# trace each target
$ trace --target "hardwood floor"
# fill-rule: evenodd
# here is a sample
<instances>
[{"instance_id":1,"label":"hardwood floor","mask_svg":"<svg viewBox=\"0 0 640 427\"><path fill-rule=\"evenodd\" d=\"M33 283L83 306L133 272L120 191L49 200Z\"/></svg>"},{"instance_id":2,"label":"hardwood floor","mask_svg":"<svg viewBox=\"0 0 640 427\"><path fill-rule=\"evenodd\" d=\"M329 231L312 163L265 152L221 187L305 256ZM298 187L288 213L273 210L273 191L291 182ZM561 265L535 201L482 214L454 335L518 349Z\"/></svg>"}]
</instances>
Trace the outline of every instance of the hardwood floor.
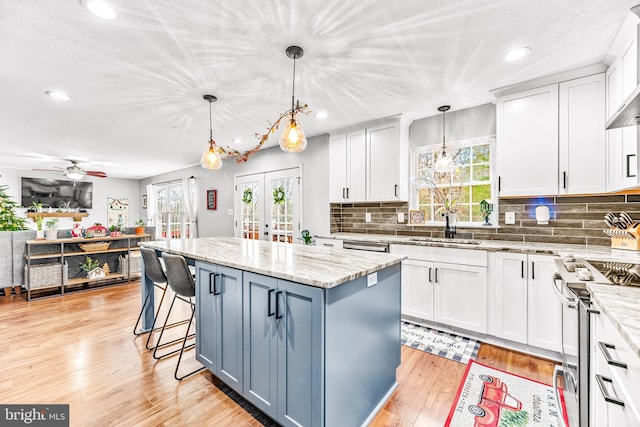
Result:
<instances>
[{"instance_id":1,"label":"hardwood floor","mask_svg":"<svg viewBox=\"0 0 640 427\"><path fill-rule=\"evenodd\" d=\"M173 426L249 426L272 425L271 421L205 371L181 382L174 380L175 357L156 361L144 347L146 336L134 337L132 330L140 305L139 282L130 284L26 302L23 296L0 297L0 340L3 348L0 352L0 404L42 404L53 403L70 404L71 426L156 426L160 425ZM398 426L442 426L454 398L465 369L465 365L402 346L402 363L397 373L399 387L372 424L377 427ZM554 363L482 343L477 361L550 384ZM191 349L187 354L185 368L198 366ZM176 334L184 329L176 328Z\"/></svg>"}]
</instances>

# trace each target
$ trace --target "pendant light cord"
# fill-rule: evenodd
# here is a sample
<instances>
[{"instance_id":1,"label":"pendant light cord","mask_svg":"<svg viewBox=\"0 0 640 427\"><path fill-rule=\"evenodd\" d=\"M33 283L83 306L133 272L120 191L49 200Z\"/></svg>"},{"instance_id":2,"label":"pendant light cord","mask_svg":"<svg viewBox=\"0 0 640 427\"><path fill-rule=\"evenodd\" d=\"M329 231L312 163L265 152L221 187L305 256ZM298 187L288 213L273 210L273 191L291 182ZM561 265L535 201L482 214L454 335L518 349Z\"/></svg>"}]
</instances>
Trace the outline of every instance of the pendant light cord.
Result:
<instances>
[{"instance_id":1,"label":"pendant light cord","mask_svg":"<svg viewBox=\"0 0 640 427\"><path fill-rule=\"evenodd\" d=\"M296 64L297 54L293 54L293 68L292 87L292 100L291 104L292 122L293 120L294 105L295 91L295 68Z\"/></svg>"},{"instance_id":2,"label":"pendant light cord","mask_svg":"<svg viewBox=\"0 0 640 427\"><path fill-rule=\"evenodd\" d=\"M211 104L211 100L209 100L209 110L210 128L210 142L213 141L212 134L212 121Z\"/></svg>"},{"instance_id":3,"label":"pendant light cord","mask_svg":"<svg viewBox=\"0 0 640 427\"><path fill-rule=\"evenodd\" d=\"M447 152L446 151L445 138L445 115L446 111L443 111L443 123L442 127L443 131L443 153Z\"/></svg>"}]
</instances>

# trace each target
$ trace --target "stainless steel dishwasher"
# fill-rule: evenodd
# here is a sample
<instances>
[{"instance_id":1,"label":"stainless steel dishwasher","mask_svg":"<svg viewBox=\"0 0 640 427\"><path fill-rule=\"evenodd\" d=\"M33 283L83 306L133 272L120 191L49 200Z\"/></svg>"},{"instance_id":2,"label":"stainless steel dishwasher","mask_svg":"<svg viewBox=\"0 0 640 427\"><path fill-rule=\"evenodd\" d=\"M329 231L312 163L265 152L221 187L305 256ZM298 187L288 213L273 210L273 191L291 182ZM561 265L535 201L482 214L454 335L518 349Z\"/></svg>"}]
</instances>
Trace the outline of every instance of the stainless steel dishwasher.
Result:
<instances>
[{"instance_id":1,"label":"stainless steel dishwasher","mask_svg":"<svg viewBox=\"0 0 640 427\"><path fill-rule=\"evenodd\" d=\"M350 241L343 241L343 249L356 250L387 253L389 252L389 243L372 242Z\"/></svg>"}]
</instances>

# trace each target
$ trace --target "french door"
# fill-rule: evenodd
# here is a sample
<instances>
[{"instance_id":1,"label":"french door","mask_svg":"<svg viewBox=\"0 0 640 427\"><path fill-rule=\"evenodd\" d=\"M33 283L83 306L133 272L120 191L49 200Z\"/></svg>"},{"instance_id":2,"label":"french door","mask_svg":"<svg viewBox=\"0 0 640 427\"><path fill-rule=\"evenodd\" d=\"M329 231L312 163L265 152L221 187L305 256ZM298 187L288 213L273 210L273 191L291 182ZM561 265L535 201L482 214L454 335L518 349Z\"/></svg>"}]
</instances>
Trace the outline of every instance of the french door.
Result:
<instances>
[{"instance_id":1,"label":"french door","mask_svg":"<svg viewBox=\"0 0 640 427\"><path fill-rule=\"evenodd\" d=\"M300 231L301 196L300 191L300 171L298 167L289 169L235 177L235 210L236 214L235 227L235 236L250 239L278 242L294 243Z\"/></svg>"}]
</instances>

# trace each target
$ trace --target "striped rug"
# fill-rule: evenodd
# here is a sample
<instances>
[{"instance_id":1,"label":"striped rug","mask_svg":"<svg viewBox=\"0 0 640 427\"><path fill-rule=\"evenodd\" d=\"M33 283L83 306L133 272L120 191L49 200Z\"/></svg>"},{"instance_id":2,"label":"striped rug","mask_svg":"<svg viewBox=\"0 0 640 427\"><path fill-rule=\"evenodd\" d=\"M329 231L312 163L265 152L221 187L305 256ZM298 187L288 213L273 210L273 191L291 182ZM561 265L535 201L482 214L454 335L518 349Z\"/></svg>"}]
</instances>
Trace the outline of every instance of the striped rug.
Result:
<instances>
[{"instance_id":1,"label":"striped rug","mask_svg":"<svg viewBox=\"0 0 640 427\"><path fill-rule=\"evenodd\" d=\"M480 342L470 338L455 335L407 322L402 322L401 331L401 343L404 345L465 364L476 357L480 346Z\"/></svg>"}]
</instances>

